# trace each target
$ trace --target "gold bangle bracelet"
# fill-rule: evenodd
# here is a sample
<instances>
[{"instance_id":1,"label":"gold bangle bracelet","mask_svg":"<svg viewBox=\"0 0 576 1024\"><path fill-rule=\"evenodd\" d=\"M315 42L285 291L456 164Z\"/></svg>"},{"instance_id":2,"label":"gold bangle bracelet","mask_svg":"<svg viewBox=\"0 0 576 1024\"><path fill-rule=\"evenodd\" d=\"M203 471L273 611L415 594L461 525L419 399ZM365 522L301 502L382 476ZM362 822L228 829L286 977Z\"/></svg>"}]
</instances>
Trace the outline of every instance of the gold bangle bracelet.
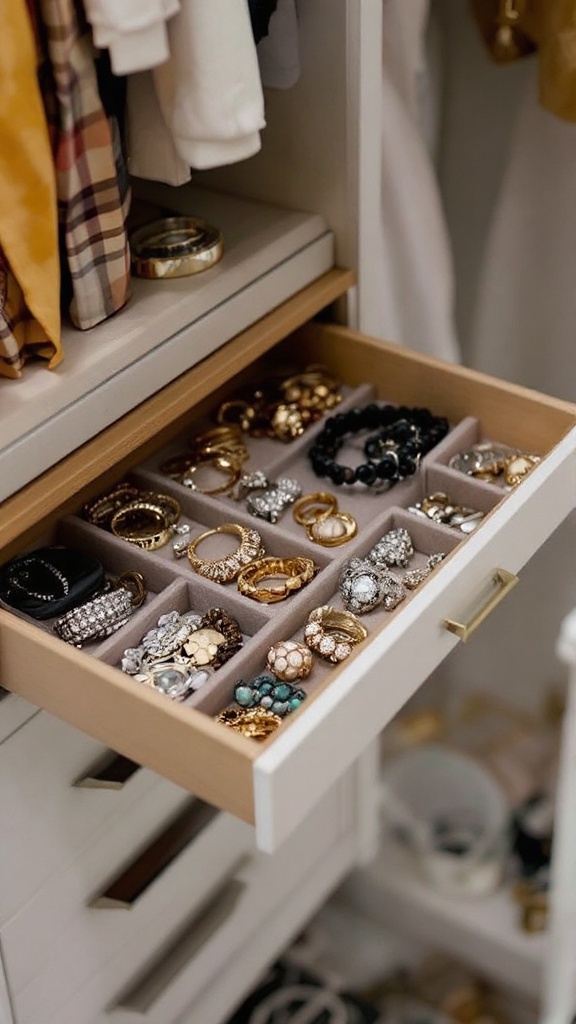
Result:
<instances>
[{"instance_id":1,"label":"gold bangle bracelet","mask_svg":"<svg viewBox=\"0 0 576 1024\"><path fill-rule=\"evenodd\" d=\"M239 572L237 583L240 593L262 603L274 603L285 599L312 580L316 571L316 566L312 559L301 556L284 558L266 557L254 561ZM260 588L256 585L264 580L276 578L285 576L280 585Z\"/></svg>"},{"instance_id":2,"label":"gold bangle bracelet","mask_svg":"<svg viewBox=\"0 0 576 1024\"><path fill-rule=\"evenodd\" d=\"M191 465L184 474L181 481L183 485L202 494L209 495L224 494L230 492L241 477L241 463L227 456L219 455L211 455ZM201 487L193 477L205 467L210 467L220 473L225 474L226 478L223 483L210 487Z\"/></svg>"},{"instance_id":3,"label":"gold bangle bracelet","mask_svg":"<svg viewBox=\"0 0 576 1024\"><path fill-rule=\"evenodd\" d=\"M188 559L193 570L204 577L218 583L223 584L234 580L243 567L262 555L264 551L260 534L255 530L233 523L225 523L218 527L204 532L190 543L187 551ZM201 558L197 555L196 550L201 543L211 536L219 534L232 534L240 539L239 547L234 551L217 559L208 560Z\"/></svg>"},{"instance_id":4,"label":"gold bangle bracelet","mask_svg":"<svg viewBox=\"0 0 576 1024\"><path fill-rule=\"evenodd\" d=\"M144 501L136 500L125 505L116 512L111 521L110 527L113 534L146 550L154 550L165 545L171 539L172 531L165 509L159 505Z\"/></svg>"}]
</instances>

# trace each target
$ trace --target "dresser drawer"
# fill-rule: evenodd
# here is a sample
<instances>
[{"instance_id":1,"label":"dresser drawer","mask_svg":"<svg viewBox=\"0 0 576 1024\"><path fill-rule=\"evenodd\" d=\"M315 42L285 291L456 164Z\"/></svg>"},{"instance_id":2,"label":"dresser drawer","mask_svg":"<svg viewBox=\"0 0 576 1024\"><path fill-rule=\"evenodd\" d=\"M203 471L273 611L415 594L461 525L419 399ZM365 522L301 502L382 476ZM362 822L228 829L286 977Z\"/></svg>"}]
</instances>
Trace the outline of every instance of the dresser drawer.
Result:
<instances>
[{"instance_id":1,"label":"dresser drawer","mask_svg":"<svg viewBox=\"0 0 576 1024\"><path fill-rule=\"evenodd\" d=\"M0 889L0 927L8 920L55 874L61 874L89 842L103 834L139 800L149 801L154 789L162 793L161 801L182 800L185 794L180 788L169 784L154 773L118 756L97 741L44 712L39 712L29 722L0 745L0 818L6 824L2 841L2 863L11 883Z\"/></svg>"},{"instance_id":2,"label":"dresser drawer","mask_svg":"<svg viewBox=\"0 0 576 1024\"><path fill-rule=\"evenodd\" d=\"M150 846L123 865L120 874L108 874L110 858L105 837L82 858L82 862L49 884L1 933L7 977L17 1024L91 1024L100 1019L116 1024L132 1019L157 1024L171 1020L220 974L224 965L249 944L251 938L293 893L300 926L353 864L352 803L349 792L344 802L342 783L324 799L315 819L305 823L274 857L255 851L251 828L228 815L218 813L181 850L172 839L162 869L154 865ZM311 894L307 888L310 876L322 874L322 882ZM283 941L290 939L293 914L283 922ZM260 952L259 966L273 951ZM186 823L186 813L175 820Z\"/></svg>"},{"instance_id":3,"label":"dresser drawer","mask_svg":"<svg viewBox=\"0 0 576 1024\"><path fill-rule=\"evenodd\" d=\"M65 512L74 512L89 493L96 495L135 466L150 480L158 454L243 384L285 365L320 363L346 384L350 402L370 395L399 405L424 406L449 419L452 431L423 461L417 473L381 497L339 488L339 502L358 516L361 531L350 545L332 549L306 543L288 514L276 527L262 526L267 539L275 529L289 553L313 549L322 570L309 587L267 613L247 597L233 598L253 617L264 616L253 628L242 670L261 671L271 638L301 637L308 612L316 605L337 602L338 569L349 554L364 554L390 526L409 526L422 556L442 551L448 555L430 578L391 613L374 612L362 617L370 636L336 669L321 672L303 705L262 745L233 732L212 718L231 698L234 668L228 668L228 699L221 688L196 707L177 705L147 688L138 686L114 666L68 647L45 632L7 612L0 612L0 683L206 800L256 825L257 844L267 852L277 848L459 640L445 625L445 620L479 622L529 558L575 504L576 410L574 406L379 342L342 327L310 323L282 342L282 335L299 320L298 301L294 299L131 414L7 504L3 533L6 555L23 548ZM541 455L541 463L512 491L470 479L448 465L450 454L486 438ZM457 500L487 513L477 529L467 536L423 521L405 509L417 498L441 489L458 491ZM273 469L291 469L311 491L330 489L329 482L314 476L305 456L307 440L294 456L286 444L270 458ZM228 499L206 501L208 526L241 515ZM182 587L190 586L180 562L175 570ZM41 675L27 670L36 659L44 664ZM214 586L225 601L230 589Z\"/></svg>"}]
</instances>

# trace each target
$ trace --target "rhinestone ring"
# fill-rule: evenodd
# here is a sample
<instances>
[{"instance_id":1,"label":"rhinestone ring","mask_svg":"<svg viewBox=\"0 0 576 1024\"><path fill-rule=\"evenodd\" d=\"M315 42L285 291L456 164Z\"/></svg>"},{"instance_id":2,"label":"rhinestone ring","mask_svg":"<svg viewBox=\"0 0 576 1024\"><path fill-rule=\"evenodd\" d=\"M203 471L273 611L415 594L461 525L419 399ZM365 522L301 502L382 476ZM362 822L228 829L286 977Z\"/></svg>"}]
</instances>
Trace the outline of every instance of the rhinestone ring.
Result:
<instances>
[{"instance_id":1,"label":"rhinestone ring","mask_svg":"<svg viewBox=\"0 0 576 1024\"><path fill-rule=\"evenodd\" d=\"M396 566L407 567L414 553L414 549L412 539L408 531L401 527L389 531L375 544L368 554L368 558L378 568L390 568Z\"/></svg>"},{"instance_id":2,"label":"rhinestone ring","mask_svg":"<svg viewBox=\"0 0 576 1024\"><path fill-rule=\"evenodd\" d=\"M338 663L346 659L350 654L354 646L366 638L368 633L364 626L358 621L356 617L348 612L341 612L331 606L322 606L315 609L310 613L304 632L305 641L308 647L322 657L334 663Z\"/></svg>"},{"instance_id":3,"label":"rhinestone ring","mask_svg":"<svg viewBox=\"0 0 576 1024\"><path fill-rule=\"evenodd\" d=\"M358 614L364 614L371 611L380 605L384 605L385 609L390 611L405 598L406 592L399 578L387 569L380 569L366 559L352 558L346 564L341 574L339 582L339 591L344 604L348 611Z\"/></svg>"}]
</instances>

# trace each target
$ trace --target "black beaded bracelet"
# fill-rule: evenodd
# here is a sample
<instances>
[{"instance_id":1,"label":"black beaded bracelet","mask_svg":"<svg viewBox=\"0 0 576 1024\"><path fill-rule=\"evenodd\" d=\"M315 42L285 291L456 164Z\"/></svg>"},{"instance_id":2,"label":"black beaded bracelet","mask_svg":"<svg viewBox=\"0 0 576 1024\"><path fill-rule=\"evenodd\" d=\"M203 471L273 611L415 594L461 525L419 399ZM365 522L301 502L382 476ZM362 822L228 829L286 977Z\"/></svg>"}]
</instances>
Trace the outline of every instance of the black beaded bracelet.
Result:
<instances>
[{"instance_id":1,"label":"black beaded bracelet","mask_svg":"<svg viewBox=\"0 0 576 1024\"><path fill-rule=\"evenodd\" d=\"M316 476L327 477L336 485L362 483L368 486L393 484L415 473L422 457L434 447L448 432L449 424L447 418L435 416L426 408L415 408L371 403L364 407L351 410L328 418L308 453ZM355 467L338 464L335 458L348 437L367 430L376 431L369 436L363 446L367 461Z\"/></svg>"}]
</instances>

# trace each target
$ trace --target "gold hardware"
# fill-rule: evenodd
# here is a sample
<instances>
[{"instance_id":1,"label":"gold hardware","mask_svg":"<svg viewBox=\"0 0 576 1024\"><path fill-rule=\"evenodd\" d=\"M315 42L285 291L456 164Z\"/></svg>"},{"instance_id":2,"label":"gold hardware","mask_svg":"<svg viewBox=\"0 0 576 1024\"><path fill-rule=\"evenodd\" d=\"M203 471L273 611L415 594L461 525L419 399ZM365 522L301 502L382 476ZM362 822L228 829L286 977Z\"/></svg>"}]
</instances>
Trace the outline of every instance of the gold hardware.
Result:
<instances>
[{"instance_id":1,"label":"gold hardware","mask_svg":"<svg viewBox=\"0 0 576 1024\"><path fill-rule=\"evenodd\" d=\"M495 568L492 577L492 581L498 588L472 616L468 623L462 623L452 619L444 619L443 624L446 629L459 637L462 642L466 642L479 626L491 613L505 596L510 592L520 580L516 575L502 568Z\"/></svg>"}]
</instances>

